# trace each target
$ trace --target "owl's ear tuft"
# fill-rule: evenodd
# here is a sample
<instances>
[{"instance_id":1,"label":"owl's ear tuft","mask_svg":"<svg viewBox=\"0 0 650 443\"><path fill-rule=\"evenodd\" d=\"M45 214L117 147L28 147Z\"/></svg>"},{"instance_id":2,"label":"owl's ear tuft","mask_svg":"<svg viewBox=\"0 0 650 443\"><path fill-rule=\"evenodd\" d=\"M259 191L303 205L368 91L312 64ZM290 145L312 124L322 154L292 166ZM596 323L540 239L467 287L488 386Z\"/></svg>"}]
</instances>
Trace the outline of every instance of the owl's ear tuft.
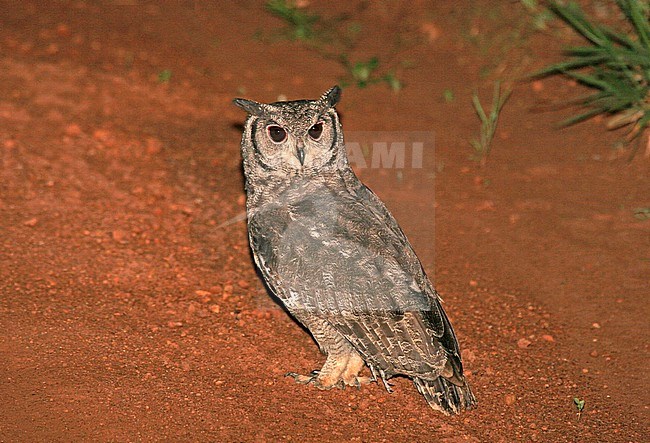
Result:
<instances>
[{"instance_id":1,"label":"owl's ear tuft","mask_svg":"<svg viewBox=\"0 0 650 443\"><path fill-rule=\"evenodd\" d=\"M323 105L324 108L334 108L339 101L341 97L341 89L337 84L323 94L319 100Z\"/></svg>"},{"instance_id":2,"label":"owl's ear tuft","mask_svg":"<svg viewBox=\"0 0 650 443\"><path fill-rule=\"evenodd\" d=\"M262 116L265 112L264 105L254 101L240 98L233 99L233 104L242 109L248 113L255 116Z\"/></svg>"}]
</instances>

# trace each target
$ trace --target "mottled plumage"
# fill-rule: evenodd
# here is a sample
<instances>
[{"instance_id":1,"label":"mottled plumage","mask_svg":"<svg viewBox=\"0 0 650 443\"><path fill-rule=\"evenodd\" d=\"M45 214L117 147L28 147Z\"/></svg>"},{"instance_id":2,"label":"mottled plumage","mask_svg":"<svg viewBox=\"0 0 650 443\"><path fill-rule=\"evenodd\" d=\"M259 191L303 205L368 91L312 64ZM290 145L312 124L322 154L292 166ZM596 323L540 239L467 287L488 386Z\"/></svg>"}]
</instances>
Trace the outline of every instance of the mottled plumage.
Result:
<instances>
[{"instance_id":1,"label":"mottled plumage","mask_svg":"<svg viewBox=\"0 0 650 443\"><path fill-rule=\"evenodd\" d=\"M419 391L433 408L448 414L472 407L476 402L464 377L457 340L437 294L400 227L379 198L360 182L348 164L340 122L334 108L340 97L340 88L334 87L317 100L302 100L264 104L237 98L234 103L248 112L242 140L242 150L246 180L248 228L250 243L256 263L269 287L296 319L311 332L327 359L322 369L309 375L290 374L299 382L313 384L322 389L359 385L380 378L390 391L386 380L395 375L410 376ZM372 377L358 376L365 363L370 369Z\"/></svg>"}]
</instances>

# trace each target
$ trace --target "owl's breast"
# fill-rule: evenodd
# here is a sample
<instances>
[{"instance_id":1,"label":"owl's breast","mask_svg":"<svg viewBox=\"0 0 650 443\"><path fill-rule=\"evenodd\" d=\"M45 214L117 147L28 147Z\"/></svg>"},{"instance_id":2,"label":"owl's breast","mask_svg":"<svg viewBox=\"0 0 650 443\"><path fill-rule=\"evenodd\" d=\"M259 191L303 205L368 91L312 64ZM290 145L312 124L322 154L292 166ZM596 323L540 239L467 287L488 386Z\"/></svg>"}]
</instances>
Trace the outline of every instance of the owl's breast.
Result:
<instances>
[{"instance_id":1,"label":"owl's breast","mask_svg":"<svg viewBox=\"0 0 650 443\"><path fill-rule=\"evenodd\" d=\"M287 193L267 205L265 210L257 210L249 220L249 232L255 257L270 286L278 289L276 293L290 309L294 308L319 310L326 309L354 312L361 310L395 310L395 295L419 292L412 276L405 272L397 257L401 252L396 249L387 230L373 215L365 203L348 194L332 194L326 187L308 193L296 194ZM421 309L410 304L420 304L423 299L404 297L403 310ZM357 295L353 297L341 297L343 293Z\"/></svg>"},{"instance_id":2,"label":"owl's breast","mask_svg":"<svg viewBox=\"0 0 650 443\"><path fill-rule=\"evenodd\" d=\"M264 260L266 265L275 271L280 260L286 259L303 250L312 246L313 239L321 237L325 234L327 227L335 224L338 204L336 196L321 186L314 189L309 183L298 183L283 189L281 192L267 192L263 197L256 200L255 204L248 207L248 230L252 248L257 260L257 254L261 254L260 258Z\"/></svg>"}]
</instances>

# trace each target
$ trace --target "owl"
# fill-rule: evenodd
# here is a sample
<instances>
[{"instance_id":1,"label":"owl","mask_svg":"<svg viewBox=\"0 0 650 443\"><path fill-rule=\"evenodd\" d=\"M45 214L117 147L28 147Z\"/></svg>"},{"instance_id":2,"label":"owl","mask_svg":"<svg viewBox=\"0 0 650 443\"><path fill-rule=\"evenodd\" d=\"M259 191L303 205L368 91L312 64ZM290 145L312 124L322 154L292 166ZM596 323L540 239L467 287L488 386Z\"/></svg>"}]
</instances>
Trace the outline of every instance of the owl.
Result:
<instances>
[{"instance_id":1,"label":"owl","mask_svg":"<svg viewBox=\"0 0 650 443\"><path fill-rule=\"evenodd\" d=\"M356 387L379 380L391 392L390 377L408 376L432 408L446 414L456 414L475 405L476 400L464 376L458 342L440 299L401 228L381 200L356 177L348 162L341 125L335 107L341 96L341 89L335 85L318 99L276 102L268 104L237 98L233 102L248 113L241 143L247 200L247 226L253 257L268 287L294 318L308 329L326 357L323 367L308 374L287 373L299 383L311 384L321 389ZM360 376L363 366L368 366L370 376Z\"/></svg>"}]
</instances>

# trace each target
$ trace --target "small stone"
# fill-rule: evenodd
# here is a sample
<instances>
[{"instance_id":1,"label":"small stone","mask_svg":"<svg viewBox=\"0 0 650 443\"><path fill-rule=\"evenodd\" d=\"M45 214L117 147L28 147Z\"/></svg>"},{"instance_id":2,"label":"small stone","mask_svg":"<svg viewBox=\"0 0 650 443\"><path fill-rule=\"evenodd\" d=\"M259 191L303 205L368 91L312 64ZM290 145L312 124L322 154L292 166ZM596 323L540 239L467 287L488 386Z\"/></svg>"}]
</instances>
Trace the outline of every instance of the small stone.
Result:
<instances>
[{"instance_id":1,"label":"small stone","mask_svg":"<svg viewBox=\"0 0 650 443\"><path fill-rule=\"evenodd\" d=\"M222 298L225 300L232 296L233 290L233 285L228 284L230 285L225 285L223 288Z\"/></svg>"},{"instance_id":2,"label":"small stone","mask_svg":"<svg viewBox=\"0 0 650 443\"><path fill-rule=\"evenodd\" d=\"M513 394L507 394L505 397L505 403L508 405L513 405L516 401L516 396Z\"/></svg>"},{"instance_id":3,"label":"small stone","mask_svg":"<svg viewBox=\"0 0 650 443\"><path fill-rule=\"evenodd\" d=\"M118 229L112 232L112 239L118 242L122 242L126 238L127 234L126 232L120 229Z\"/></svg>"},{"instance_id":4,"label":"small stone","mask_svg":"<svg viewBox=\"0 0 650 443\"><path fill-rule=\"evenodd\" d=\"M82 132L82 131L79 125L75 123L71 123L66 126L64 130L65 134L71 137L79 136Z\"/></svg>"},{"instance_id":5,"label":"small stone","mask_svg":"<svg viewBox=\"0 0 650 443\"><path fill-rule=\"evenodd\" d=\"M592 357L598 357L599 354L598 351L594 350L592 350L589 355Z\"/></svg>"},{"instance_id":6,"label":"small stone","mask_svg":"<svg viewBox=\"0 0 650 443\"><path fill-rule=\"evenodd\" d=\"M441 34L440 30L434 23L429 22L423 23L420 27L420 31L426 36L427 40L431 43L438 39Z\"/></svg>"},{"instance_id":7,"label":"small stone","mask_svg":"<svg viewBox=\"0 0 650 443\"><path fill-rule=\"evenodd\" d=\"M101 142L105 142L111 139L112 138L111 134L108 130L104 129L96 129L93 133L93 138L97 141Z\"/></svg>"},{"instance_id":8,"label":"small stone","mask_svg":"<svg viewBox=\"0 0 650 443\"><path fill-rule=\"evenodd\" d=\"M528 348L531 344L531 341L525 338L522 338L517 341L517 345L520 349L524 349Z\"/></svg>"},{"instance_id":9,"label":"small stone","mask_svg":"<svg viewBox=\"0 0 650 443\"><path fill-rule=\"evenodd\" d=\"M461 352L463 361L465 361L471 363L475 361L476 359L476 355L472 350L468 349L463 349Z\"/></svg>"},{"instance_id":10,"label":"small stone","mask_svg":"<svg viewBox=\"0 0 650 443\"><path fill-rule=\"evenodd\" d=\"M56 28L56 31L59 36L64 37L68 37L71 35L71 31L68 25L64 23L59 23Z\"/></svg>"},{"instance_id":11,"label":"small stone","mask_svg":"<svg viewBox=\"0 0 650 443\"><path fill-rule=\"evenodd\" d=\"M493 201L489 200L484 200L484 201L478 204L475 208L476 212L487 211L495 211L495 205Z\"/></svg>"},{"instance_id":12,"label":"small stone","mask_svg":"<svg viewBox=\"0 0 650 443\"><path fill-rule=\"evenodd\" d=\"M170 321L166 323L169 328L178 328L183 326L183 323L179 321Z\"/></svg>"},{"instance_id":13,"label":"small stone","mask_svg":"<svg viewBox=\"0 0 650 443\"><path fill-rule=\"evenodd\" d=\"M243 289L245 289L249 288L250 285L248 281L242 279L238 281L238 286Z\"/></svg>"},{"instance_id":14,"label":"small stone","mask_svg":"<svg viewBox=\"0 0 650 443\"><path fill-rule=\"evenodd\" d=\"M150 137L146 139L146 150L147 154L152 155L154 155L160 153L162 149L162 143L159 139L152 137Z\"/></svg>"},{"instance_id":15,"label":"small stone","mask_svg":"<svg viewBox=\"0 0 650 443\"><path fill-rule=\"evenodd\" d=\"M592 328L596 329L600 329L601 327L601 325L599 323L595 322L591 324Z\"/></svg>"},{"instance_id":16,"label":"small stone","mask_svg":"<svg viewBox=\"0 0 650 443\"><path fill-rule=\"evenodd\" d=\"M58 53L59 51L59 46L55 43L50 43L46 48L45 50L48 55L53 55Z\"/></svg>"},{"instance_id":17,"label":"small stone","mask_svg":"<svg viewBox=\"0 0 650 443\"><path fill-rule=\"evenodd\" d=\"M23 221L23 225L30 227L34 227L38 223L38 219L36 218L32 218L28 220L24 222Z\"/></svg>"},{"instance_id":18,"label":"small stone","mask_svg":"<svg viewBox=\"0 0 650 443\"><path fill-rule=\"evenodd\" d=\"M548 334L545 334L541 336L542 339L548 342L555 342L555 340L553 336Z\"/></svg>"}]
</instances>

